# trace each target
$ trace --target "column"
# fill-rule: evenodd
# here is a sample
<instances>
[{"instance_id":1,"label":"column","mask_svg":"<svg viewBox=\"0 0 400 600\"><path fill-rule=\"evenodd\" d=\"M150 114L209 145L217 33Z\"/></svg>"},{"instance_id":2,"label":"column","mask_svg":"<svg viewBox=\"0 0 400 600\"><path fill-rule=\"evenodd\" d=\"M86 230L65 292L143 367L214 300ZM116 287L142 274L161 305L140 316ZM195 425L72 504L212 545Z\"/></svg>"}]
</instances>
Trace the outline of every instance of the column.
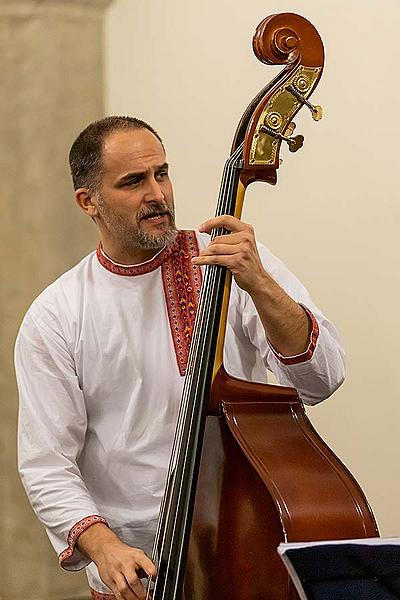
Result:
<instances>
[{"instance_id":1,"label":"column","mask_svg":"<svg viewBox=\"0 0 400 600\"><path fill-rule=\"evenodd\" d=\"M0 462L1 480L0 503L1 524L0 545L0 600L59 600L88 597L85 575L64 573L58 566L57 558L27 501L16 471L16 443L17 397L12 356L15 337L24 313L32 301L44 287L95 247L97 238L94 226L75 205L67 162L69 147L76 136L85 125L103 115L103 88L102 25L104 12L111 0L0 0L0 177L0 262L1 266L0 303L0 345L1 351L0 374Z\"/></svg>"}]
</instances>

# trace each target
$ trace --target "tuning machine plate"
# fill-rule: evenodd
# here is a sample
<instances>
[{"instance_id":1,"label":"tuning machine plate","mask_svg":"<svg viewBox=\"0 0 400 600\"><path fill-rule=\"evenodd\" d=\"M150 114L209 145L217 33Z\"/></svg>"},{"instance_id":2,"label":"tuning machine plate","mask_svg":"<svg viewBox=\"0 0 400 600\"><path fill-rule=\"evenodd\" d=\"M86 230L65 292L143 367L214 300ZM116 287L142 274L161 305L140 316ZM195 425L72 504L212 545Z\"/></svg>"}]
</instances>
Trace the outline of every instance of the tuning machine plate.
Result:
<instances>
[{"instance_id":1,"label":"tuning machine plate","mask_svg":"<svg viewBox=\"0 0 400 600\"><path fill-rule=\"evenodd\" d=\"M288 142L290 152L295 152L303 146L304 138L300 135L292 137L294 126L292 119L303 104L310 104L306 98L313 90L320 76L322 69L318 67L307 67L300 64L289 80L279 86L264 105L257 119L248 155L249 164L257 166L278 164L278 154L281 141ZM316 117L318 107L313 107Z\"/></svg>"}]
</instances>

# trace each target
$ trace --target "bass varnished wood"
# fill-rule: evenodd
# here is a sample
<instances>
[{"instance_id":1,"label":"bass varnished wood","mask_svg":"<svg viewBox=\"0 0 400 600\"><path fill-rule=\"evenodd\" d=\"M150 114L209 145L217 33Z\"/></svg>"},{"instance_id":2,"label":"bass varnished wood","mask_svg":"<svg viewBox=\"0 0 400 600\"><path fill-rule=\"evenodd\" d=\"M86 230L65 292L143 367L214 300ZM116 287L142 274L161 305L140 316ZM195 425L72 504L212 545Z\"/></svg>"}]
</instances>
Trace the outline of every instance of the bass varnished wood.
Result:
<instances>
[{"instance_id":1,"label":"bass varnished wood","mask_svg":"<svg viewBox=\"0 0 400 600\"><path fill-rule=\"evenodd\" d=\"M221 406L221 417L208 417L191 540L186 582L186 598L197 600L293 600L298 599L276 550L279 542L376 537L378 533L372 512L359 485L349 471L320 437L312 426L294 389L270 385L254 384L229 377L222 368L214 382L213 394Z\"/></svg>"}]
</instances>

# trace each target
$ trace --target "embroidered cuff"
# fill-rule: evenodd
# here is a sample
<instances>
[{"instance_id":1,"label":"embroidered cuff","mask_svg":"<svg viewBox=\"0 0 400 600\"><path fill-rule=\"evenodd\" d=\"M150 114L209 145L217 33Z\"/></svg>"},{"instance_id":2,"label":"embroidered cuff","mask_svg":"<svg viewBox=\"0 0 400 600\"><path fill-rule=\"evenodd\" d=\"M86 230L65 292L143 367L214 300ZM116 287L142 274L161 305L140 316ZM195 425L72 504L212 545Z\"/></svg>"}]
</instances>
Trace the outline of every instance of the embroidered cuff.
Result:
<instances>
[{"instance_id":1,"label":"embroidered cuff","mask_svg":"<svg viewBox=\"0 0 400 600\"><path fill-rule=\"evenodd\" d=\"M275 349L268 339L268 343L272 351L282 364L287 365L293 365L305 362L311 359L314 353L316 346L319 334L319 326L317 321L312 313L305 305L299 304L307 314L310 319L312 324L312 328L311 332L308 346L306 350L302 353L297 355L291 356L284 356L275 350Z\"/></svg>"},{"instance_id":2,"label":"embroidered cuff","mask_svg":"<svg viewBox=\"0 0 400 600\"><path fill-rule=\"evenodd\" d=\"M89 561L76 547L77 540L83 531L92 525L98 523L103 523L108 526L107 521L102 517L98 515L93 515L86 517L74 525L69 532L67 540L68 546L64 551L60 553L58 558L60 566L67 570L78 570L87 565Z\"/></svg>"},{"instance_id":3,"label":"embroidered cuff","mask_svg":"<svg viewBox=\"0 0 400 600\"><path fill-rule=\"evenodd\" d=\"M94 600L116 600L116 598L114 595L110 594L106 594L99 592L95 591L94 589L90 588L91 595L91 599Z\"/></svg>"}]
</instances>

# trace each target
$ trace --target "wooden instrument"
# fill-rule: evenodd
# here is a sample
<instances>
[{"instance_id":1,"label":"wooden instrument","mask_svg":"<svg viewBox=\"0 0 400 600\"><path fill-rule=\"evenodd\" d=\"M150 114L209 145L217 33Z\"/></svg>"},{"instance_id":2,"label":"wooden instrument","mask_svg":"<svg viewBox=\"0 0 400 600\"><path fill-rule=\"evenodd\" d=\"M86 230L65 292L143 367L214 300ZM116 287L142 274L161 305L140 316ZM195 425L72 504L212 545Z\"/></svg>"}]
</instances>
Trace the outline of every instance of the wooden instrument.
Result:
<instances>
[{"instance_id":1,"label":"wooden instrument","mask_svg":"<svg viewBox=\"0 0 400 600\"><path fill-rule=\"evenodd\" d=\"M229 292L229 276L224 268L213 265L206 268L192 341L179 419L153 557L160 570L151 596L157 600L294 600L298 598L276 550L279 542L371 537L379 535L371 510L361 489L351 474L314 430L295 389L245 382L229 376L222 366L222 352ZM303 136L293 136L292 119L305 104L315 120L320 120L322 109L311 104L309 98L321 77L324 59L323 45L317 31L306 19L290 13L269 16L258 27L253 40L253 48L258 59L267 64L281 64L285 67L252 101L238 125L230 156L225 166L216 214L229 214L240 217L246 187L255 180L276 184L280 145L285 142L293 153L303 145Z\"/></svg>"}]
</instances>

